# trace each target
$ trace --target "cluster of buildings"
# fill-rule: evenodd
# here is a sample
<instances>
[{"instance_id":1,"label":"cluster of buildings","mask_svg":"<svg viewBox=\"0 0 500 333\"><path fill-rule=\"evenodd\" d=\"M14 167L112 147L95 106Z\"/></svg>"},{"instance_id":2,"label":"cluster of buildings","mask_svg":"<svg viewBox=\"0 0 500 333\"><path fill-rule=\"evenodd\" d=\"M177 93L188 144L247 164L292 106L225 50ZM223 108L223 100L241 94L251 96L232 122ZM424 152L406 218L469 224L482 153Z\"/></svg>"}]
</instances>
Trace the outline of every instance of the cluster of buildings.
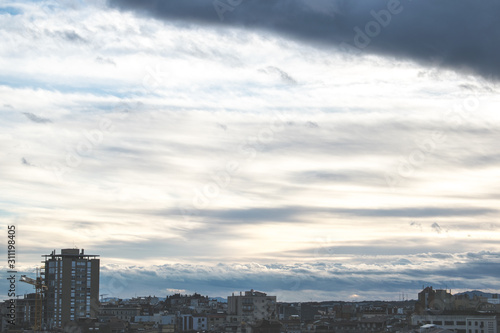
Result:
<instances>
[{"instance_id":1,"label":"cluster of buildings","mask_svg":"<svg viewBox=\"0 0 500 333\"><path fill-rule=\"evenodd\" d=\"M407 330L407 319L413 310L413 301L386 302L378 301L366 301L364 302L327 302L287 303L280 303L279 308L279 316L282 327L281 332L307 333L305 332L324 333L388 332L389 331L394 332Z\"/></svg>"},{"instance_id":2,"label":"cluster of buildings","mask_svg":"<svg viewBox=\"0 0 500 333\"><path fill-rule=\"evenodd\" d=\"M37 291L14 300L13 313L4 307L11 302L7 300L2 309L3 318L2 323L2 333L10 328L23 329L31 328L36 331L60 329L69 323L75 323L79 320L86 318L94 318L98 317L99 304L98 300L99 294L99 280L100 260L98 255L85 254L83 249L64 249L57 255L55 250L49 255L44 255L44 265L37 272L36 278L21 276L20 281L32 284Z\"/></svg>"},{"instance_id":3,"label":"cluster of buildings","mask_svg":"<svg viewBox=\"0 0 500 333\"><path fill-rule=\"evenodd\" d=\"M443 289L436 290L431 287L425 287L418 295L418 300L415 305L415 311L411 318L411 324L415 326L420 326L422 333L438 330L459 333L497 333L500 325L500 296L497 294L487 294L479 292L465 293L453 295L450 291Z\"/></svg>"},{"instance_id":4,"label":"cluster of buildings","mask_svg":"<svg viewBox=\"0 0 500 333\"><path fill-rule=\"evenodd\" d=\"M269 296L264 293L252 290L228 297L227 302L221 302L199 294L189 295L176 294L162 299L155 297L138 297L126 300L112 298L99 300L99 280L100 260L98 255L86 254L83 249L62 249L58 255L54 249L51 254L42 256L44 265L38 270L36 277L21 276L20 282L25 282L33 285L37 291L21 298L6 300L1 307L2 319L1 332L19 332L34 331L79 333L88 332L118 333L133 332L189 332L208 331L231 332L248 332L277 319L277 304L276 296Z\"/></svg>"},{"instance_id":5,"label":"cluster of buildings","mask_svg":"<svg viewBox=\"0 0 500 333\"><path fill-rule=\"evenodd\" d=\"M1 306L3 316L1 332L17 332L120 333L139 332L175 333L179 332L200 333L371 333L375 332L412 333L498 333L500 314L500 300L498 294L452 294L446 290L435 290L431 287L424 288L418 295L418 301L403 300L398 302L367 301L363 302L312 302L292 303L278 302L277 297L253 290L233 294L225 300L211 298L196 293L191 295L174 294L162 298L154 296L120 299L112 297L99 299L99 274L100 259L98 255L89 255L78 249L63 249L60 254L52 253L44 256L44 265L36 278L22 277L21 281L34 284L36 292L14 300L16 314L12 322L12 300L5 301Z\"/></svg>"}]
</instances>

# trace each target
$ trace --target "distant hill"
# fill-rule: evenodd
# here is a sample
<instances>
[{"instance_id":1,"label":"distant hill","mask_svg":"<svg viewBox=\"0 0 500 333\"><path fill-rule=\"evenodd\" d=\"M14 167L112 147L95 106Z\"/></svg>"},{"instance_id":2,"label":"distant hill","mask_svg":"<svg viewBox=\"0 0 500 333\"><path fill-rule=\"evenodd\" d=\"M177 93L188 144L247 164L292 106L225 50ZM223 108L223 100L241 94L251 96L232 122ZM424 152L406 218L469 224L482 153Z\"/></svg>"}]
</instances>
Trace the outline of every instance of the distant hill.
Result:
<instances>
[{"instance_id":1,"label":"distant hill","mask_svg":"<svg viewBox=\"0 0 500 333\"><path fill-rule=\"evenodd\" d=\"M456 295L466 295L471 299L475 296L483 297L492 298L493 293L488 293L476 290L472 290L474 291L469 291L453 294Z\"/></svg>"}]
</instances>

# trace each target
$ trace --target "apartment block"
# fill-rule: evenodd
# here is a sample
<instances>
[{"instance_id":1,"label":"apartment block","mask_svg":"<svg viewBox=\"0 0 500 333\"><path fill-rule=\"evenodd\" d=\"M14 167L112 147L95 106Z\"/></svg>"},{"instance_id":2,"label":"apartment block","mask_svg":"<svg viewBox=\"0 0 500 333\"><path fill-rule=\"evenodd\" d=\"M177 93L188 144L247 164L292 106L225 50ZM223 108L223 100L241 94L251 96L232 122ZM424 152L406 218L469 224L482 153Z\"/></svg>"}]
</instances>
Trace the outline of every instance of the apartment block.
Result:
<instances>
[{"instance_id":1,"label":"apartment block","mask_svg":"<svg viewBox=\"0 0 500 333\"><path fill-rule=\"evenodd\" d=\"M277 302L276 296L269 296L265 293L256 291L252 290L243 292L238 295L233 295L228 297L228 314L235 316L245 322L255 322L259 320L266 320L277 319Z\"/></svg>"},{"instance_id":2,"label":"apartment block","mask_svg":"<svg viewBox=\"0 0 500 333\"><path fill-rule=\"evenodd\" d=\"M84 250L74 249L62 249L60 254L56 254L55 249L51 254L41 256L45 258L45 284L48 288L45 294L45 316L44 321L47 328L60 328L86 318L96 318L98 313L99 287L99 271L100 261L97 255L92 255L84 254Z\"/></svg>"}]
</instances>

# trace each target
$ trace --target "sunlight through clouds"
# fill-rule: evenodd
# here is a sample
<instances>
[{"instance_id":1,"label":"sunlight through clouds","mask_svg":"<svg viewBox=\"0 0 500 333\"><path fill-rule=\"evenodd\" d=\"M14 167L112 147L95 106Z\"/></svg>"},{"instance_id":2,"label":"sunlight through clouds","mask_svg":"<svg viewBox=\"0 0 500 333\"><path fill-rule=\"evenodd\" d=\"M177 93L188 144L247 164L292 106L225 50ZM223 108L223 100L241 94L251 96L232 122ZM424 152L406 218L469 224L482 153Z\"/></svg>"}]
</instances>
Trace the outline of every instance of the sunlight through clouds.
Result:
<instances>
[{"instance_id":1,"label":"sunlight through clouds","mask_svg":"<svg viewBox=\"0 0 500 333\"><path fill-rule=\"evenodd\" d=\"M33 270L41 255L54 249L78 246L102 256L104 282L114 272L130 276L131 282L138 273L147 286L136 286L120 296L186 290L226 297L231 290L250 288L278 293L285 300L394 298L401 289L417 291L423 283L447 284L457 290L471 288L498 289L492 264L498 263L499 243L498 202L499 138L499 83L481 74L486 69L481 65L470 72L446 62L439 68L415 56L402 56L396 52L346 52L333 43L306 42L303 32L238 25L243 6L224 24L218 22L216 11L207 22L133 11L133 2L89 2L9 1L0 7L15 8L15 15L1 10L0 85L2 195L0 212L5 223L19 225L23 270ZM345 10L335 1L335 6L319 3L309 10L331 18ZM475 269L481 274L469 280Z\"/></svg>"}]
</instances>

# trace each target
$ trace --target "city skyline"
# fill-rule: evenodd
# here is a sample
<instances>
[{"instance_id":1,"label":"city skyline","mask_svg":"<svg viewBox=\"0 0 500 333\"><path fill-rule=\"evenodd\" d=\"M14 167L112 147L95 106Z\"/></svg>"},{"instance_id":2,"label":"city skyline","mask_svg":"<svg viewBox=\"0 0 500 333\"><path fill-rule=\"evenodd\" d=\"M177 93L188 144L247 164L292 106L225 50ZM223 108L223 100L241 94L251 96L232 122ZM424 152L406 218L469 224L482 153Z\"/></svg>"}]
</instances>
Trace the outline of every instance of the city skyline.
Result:
<instances>
[{"instance_id":1,"label":"city skyline","mask_svg":"<svg viewBox=\"0 0 500 333\"><path fill-rule=\"evenodd\" d=\"M424 284L459 292L476 289L491 293L500 290L499 185L499 83L498 4L492 1L404 1L280 0L182 1L49 1L7 0L0 5L0 47L1 177L0 216L5 225L16 225L17 270L32 276L42 254L58 249L76 247L101 255L101 288L124 297L182 292L226 297L237 290L262 290L284 301L397 299L401 293L416 295ZM6 299L6 287L0 293Z\"/></svg>"}]
</instances>

